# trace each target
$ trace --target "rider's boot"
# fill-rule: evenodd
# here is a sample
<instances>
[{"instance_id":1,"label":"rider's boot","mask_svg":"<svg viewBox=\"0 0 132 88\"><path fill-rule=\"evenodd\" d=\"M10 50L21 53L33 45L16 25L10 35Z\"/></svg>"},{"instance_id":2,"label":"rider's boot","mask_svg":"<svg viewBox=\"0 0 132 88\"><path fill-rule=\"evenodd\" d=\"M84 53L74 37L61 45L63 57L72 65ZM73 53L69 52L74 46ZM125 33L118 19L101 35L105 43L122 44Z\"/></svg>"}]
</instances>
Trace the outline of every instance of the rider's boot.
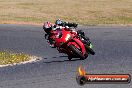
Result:
<instances>
[{"instance_id":1,"label":"rider's boot","mask_svg":"<svg viewBox=\"0 0 132 88\"><path fill-rule=\"evenodd\" d=\"M55 44L53 39L50 39L49 41L51 49L52 48L56 48Z\"/></svg>"}]
</instances>

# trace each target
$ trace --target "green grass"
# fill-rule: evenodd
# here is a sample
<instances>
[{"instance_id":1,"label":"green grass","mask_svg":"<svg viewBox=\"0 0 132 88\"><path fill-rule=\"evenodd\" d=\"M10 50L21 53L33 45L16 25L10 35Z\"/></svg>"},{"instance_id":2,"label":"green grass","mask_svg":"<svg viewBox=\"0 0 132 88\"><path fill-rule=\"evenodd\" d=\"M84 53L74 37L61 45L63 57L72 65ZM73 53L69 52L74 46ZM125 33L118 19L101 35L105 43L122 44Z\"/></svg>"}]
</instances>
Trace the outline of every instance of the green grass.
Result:
<instances>
[{"instance_id":1,"label":"green grass","mask_svg":"<svg viewBox=\"0 0 132 88\"><path fill-rule=\"evenodd\" d=\"M1 51L0 52L0 65L5 65L9 64L18 63L30 60L29 55L27 55L23 53L14 53L3 51L5 52Z\"/></svg>"},{"instance_id":2,"label":"green grass","mask_svg":"<svg viewBox=\"0 0 132 88\"><path fill-rule=\"evenodd\" d=\"M8 21L27 22L31 22L42 23L45 21L50 21L53 23L56 19L60 18L60 19L72 22L76 22L84 25L109 24L132 24L132 0L36 0L0 0L0 22L4 21Z\"/></svg>"}]
</instances>

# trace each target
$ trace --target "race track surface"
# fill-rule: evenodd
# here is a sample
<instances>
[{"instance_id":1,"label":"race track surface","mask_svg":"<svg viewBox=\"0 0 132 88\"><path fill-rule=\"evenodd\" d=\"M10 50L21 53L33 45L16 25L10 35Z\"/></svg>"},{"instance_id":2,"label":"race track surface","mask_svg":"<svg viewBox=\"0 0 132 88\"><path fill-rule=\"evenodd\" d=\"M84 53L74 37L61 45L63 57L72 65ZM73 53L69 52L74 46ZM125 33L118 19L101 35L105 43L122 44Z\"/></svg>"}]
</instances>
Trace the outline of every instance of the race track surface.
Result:
<instances>
[{"instance_id":1,"label":"race track surface","mask_svg":"<svg viewBox=\"0 0 132 88\"><path fill-rule=\"evenodd\" d=\"M12 66L1 68L0 69L0 88L132 88L132 83L128 84L88 84L83 86L79 86L76 81L76 78L77 70L79 66L83 66L86 70L87 73L94 74L98 73L101 74L110 73L116 74L121 73L125 74L126 73L132 75L132 27L124 27L118 26L110 27L92 26L88 27L84 26L79 26L78 30L79 29L83 29L88 37L90 37L91 40L94 46L94 49L96 53L97 54L93 56L89 56L86 60L78 60L74 57L73 61L68 61L67 56L62 54L59 54L57 50L52 48L50 48L48 44L44 38L44 33L42 27L38 26L17 25L13 25L3 24L4 25L0 25L0 50L7 50L17 52L23 52L31 55L35 55L43 58L42 60L37 62L25 64L23 65Z\"/></svg>"}]
</instances>

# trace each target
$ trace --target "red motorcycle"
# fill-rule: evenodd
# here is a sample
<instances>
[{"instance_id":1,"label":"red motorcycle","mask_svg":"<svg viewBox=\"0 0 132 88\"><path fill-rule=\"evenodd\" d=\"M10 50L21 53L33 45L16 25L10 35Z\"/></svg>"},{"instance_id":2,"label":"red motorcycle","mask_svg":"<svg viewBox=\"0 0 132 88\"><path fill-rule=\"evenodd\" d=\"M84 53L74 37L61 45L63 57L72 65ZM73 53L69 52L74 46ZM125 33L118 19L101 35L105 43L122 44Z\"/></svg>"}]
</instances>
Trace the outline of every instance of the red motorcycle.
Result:
<instances>
[{"instance_id":1,"label":"red motorcycle","mask_svg":"<svg viewBox=\"0 0 132 88\"><path fill-rule=\"evenodd\" d=\"M68 55L68 59L71 60L72 58L76 58L85 59L88 57L88 53L86 52L84 44L80 41L76 35L71 33L71 31L67 31L65 27L60 30L59 29L57 30L52 30L51 33L50 39L51 37L54 41L55 39L55 47L57 47L57 49L60 53L64 53Z\"/></svg>"}]
</instances>

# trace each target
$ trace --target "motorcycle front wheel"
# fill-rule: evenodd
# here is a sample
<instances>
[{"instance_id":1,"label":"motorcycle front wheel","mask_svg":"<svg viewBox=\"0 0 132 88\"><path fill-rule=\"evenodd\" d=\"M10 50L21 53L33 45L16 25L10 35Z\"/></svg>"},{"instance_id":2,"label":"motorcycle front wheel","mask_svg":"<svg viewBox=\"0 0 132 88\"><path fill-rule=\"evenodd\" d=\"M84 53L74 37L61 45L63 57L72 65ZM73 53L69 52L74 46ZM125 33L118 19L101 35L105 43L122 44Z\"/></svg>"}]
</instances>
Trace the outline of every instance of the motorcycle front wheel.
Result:
<instances>
[{"instance_id":1,"label":"motorcycle front wheel","mask_svg":"<svg viewBox=\"0 0 132 88\"><path fill-rule=\"evenodd\" d=\"M70 45L69 47L70 49L73 53L75 55L81 59L85 59L85 56L83 56L79 49L77 49L74 45ZM70 56L67 58L71 60L71 57Z\"/></svg>"}]
</instances>

